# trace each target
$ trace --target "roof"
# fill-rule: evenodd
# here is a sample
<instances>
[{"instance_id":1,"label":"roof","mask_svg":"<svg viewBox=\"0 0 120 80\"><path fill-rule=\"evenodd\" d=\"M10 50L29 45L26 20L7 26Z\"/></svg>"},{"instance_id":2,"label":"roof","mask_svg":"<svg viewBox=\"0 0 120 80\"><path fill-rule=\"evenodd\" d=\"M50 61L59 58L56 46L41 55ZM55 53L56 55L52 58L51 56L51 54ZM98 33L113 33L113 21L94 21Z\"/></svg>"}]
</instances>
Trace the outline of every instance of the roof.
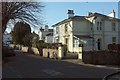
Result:
<instances>
[{"instance_id":1,"label":"roof","mask_svg":"<svg viewBox=\"0 0 120 80\"><path fill-rule=\"evenodd\" d=\"M101 16L105 18L103 19L111 20L112 19L116 20L120 20L119 18L114 18L103 14L97 13L93 13L88 16L86 16L86 17L90 18L88 17L97 16Z\"/></svg>"},{"instance_id":2,"label":"roof","mask_svg":"<svg viewBox=\"0 0 120 80\"><path fill-rule=\"evenodd\" d=\"M40 36L33 31L33 33L31 33L34 37L38 37Z\"/></svg>"},{"instance_id":3,"label":"roof","mask_svg":"<svg viewBox=\"0 0 120 80\"><path fill-rule=\"evenodd\" d=\"M88 35L74 35L75 37L80 38L94 38Z\"/></svg>"},{"instance_id":4,"label":"roof","mask_svg":"<svg viewBox=\"0 0 120 80\"><path fill-rule=\"evenodd\" d=\"M57 26L70 21L73 20L84 20L88 21L89 20L85 19L93 16L97 16L95 17L100 16L104 17L104 19L109 20L119 20L120 22L120 19L118 18L109 17L109 16L103 14L97 13L92 13L88 16L77 16L71 17L67 19L65 19L51 26L53 27Z\"/></svg>"},{"instance_id":5,"label":"roof","mask_svg":"<svg viewBox=\"0 0 120 80\"><path fill-rule=\"evenodd\" d=\"M48 29L48 32L53 32L53 29ZM43 32L44 30L45 29L41 29L39 30Z\"/></svg>"},{"instance_id":6,"label":"roof","mask_svg":"<svg viewBox=\"0 0 120 80\"><path fill-rule=\"evenodd\" d=\"M45 36L53 36L53 33L50 33Z\"/></svg>"},{"instance_id":7,"label":"roof","mask_svg":"<svg viewBox=\"0 0 120 80\"><path fill-rule=\"evenodd\" d=\"M75 17L71 17L67 19L65 19L59 22L54 25L51 26L54 27L58 25L60 25L67 22L74 20L88 20L84 18L86 17L84 16L73 16Z\"/></svg>"},{"instance_id":8,"label":"roof","mask_svg":"<svg viewBox=\"0 0 120 80\"><path fill-rule=\"evenodd\" d=\"M49 32L53 32L53 29L48 29Z\"/></svg>"}]
</instances>

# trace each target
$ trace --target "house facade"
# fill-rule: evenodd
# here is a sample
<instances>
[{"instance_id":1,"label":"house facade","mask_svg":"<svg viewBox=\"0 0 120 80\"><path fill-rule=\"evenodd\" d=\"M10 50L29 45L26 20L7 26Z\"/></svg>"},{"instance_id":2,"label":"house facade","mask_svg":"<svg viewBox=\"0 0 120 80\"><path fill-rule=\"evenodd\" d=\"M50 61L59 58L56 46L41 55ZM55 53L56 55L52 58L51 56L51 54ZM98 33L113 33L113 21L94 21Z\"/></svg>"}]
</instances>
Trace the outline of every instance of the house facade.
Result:
<instances>
[{"instance_id":1,"label":"house facade","mask_svg":"<svg viewBox=\"0 0 120 80\"><path fill-rule=\"evenodd\" d=\"M12 37L11 33L9 33L5 32L7 33L3 34L3 39L4 45L9 45L12 41Z\"/></svg>"},{"instance_id":2,"label":"house facade","mask_svg":"<svg viewBox=\"0 0 120 80\"><path fill-rule=\"evenodd\" d=\"M83 49L84 51L97 50L107 50L108 48L108 44L120 44L120 27L119 22L120 24L120 19L116 18L115 19L115 14L114 10L108 15L106 15L98 13L94 13L88 12L90 13L86 16L74 16L74 11L72 10L68 10L68 18L53 25L53 42L55 43L59 43L66 44L68 49L68 51L73 52L78 52L79 46L81 44L83 44Z\"/></svg>"},{"instance_id":3,"label":"house facade","mask_svg":"<svg viewBox=\"0 0 120 80\"><path fill-rule=\"evenodd\" d=\"M53 34L53 29L49 29L47 24L46 26L45 24L45 28L43 29L44 28L40 28L39 32L38 30L39 40L41 40L45 41L45 39L46 35L51 34ZM52 37L51 39L50 37L50 41L53 41ZM46 41L48 41L47 39Z\"/></svg>"},{"instance_id":4,"label":"house facade","mask_svg":"<svg viewBox=\"0 0 120 80\"><path fill-rule=\"evenodd\" d=\"M46 35L45 38L45 42L48 43L53 43L53 33L50 33Z\"/></svg>"}]
</instances>

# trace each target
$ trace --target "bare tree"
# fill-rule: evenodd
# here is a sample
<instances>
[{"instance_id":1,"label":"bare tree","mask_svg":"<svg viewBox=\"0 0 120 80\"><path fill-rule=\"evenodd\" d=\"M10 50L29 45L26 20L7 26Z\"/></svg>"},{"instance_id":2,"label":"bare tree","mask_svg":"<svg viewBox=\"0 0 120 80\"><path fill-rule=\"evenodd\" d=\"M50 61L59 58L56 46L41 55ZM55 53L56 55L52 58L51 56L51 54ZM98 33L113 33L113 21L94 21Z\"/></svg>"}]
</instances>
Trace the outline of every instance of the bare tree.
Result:
<instances>
[{"instance_id":1,"label":"bare tree","mask_svg":"<svg viewBox=\"0 0 120 80\"><path fill-rule=\"evenodd\" d=\"M7 24L9 21L10 20L20 20L28 23L34 26L39 25L43 24L42 23L41 20L41 16L37 17L39 16L36 15L41 14L42 8L44 7L41 2L2 2L2 32L4 33L6 29L7 25ZM40 21L38 21L38 19L39 17L39 19Z\"/></svg>"}]
</instances>

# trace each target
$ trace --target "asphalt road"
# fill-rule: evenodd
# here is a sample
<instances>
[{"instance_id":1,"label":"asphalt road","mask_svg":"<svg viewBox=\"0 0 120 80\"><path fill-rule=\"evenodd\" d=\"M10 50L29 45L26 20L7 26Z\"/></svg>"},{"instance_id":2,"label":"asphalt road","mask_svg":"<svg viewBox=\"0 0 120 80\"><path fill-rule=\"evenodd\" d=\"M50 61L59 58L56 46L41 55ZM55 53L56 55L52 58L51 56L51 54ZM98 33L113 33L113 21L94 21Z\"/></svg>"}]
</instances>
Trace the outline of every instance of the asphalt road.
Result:
<instances>
[{"instance_id":1,"label":"asphalt road","mask_svg":"<svg viewBox=\"0 0 120 80\"><path fill-rule=\"evenodd\" d=\"M68 62L57 60L45 58L38 56L31 55L29 54L21 53L17 52L16 55L16 57L13 57L9 58L10 61L4 64L3 63L2 70L2 78L101 78L105 77L105 76L115 72L116 72L118 71L114 69L100 68L90 66L86 66L78 64L73 64Z\"/></svg>"}]
</instances>

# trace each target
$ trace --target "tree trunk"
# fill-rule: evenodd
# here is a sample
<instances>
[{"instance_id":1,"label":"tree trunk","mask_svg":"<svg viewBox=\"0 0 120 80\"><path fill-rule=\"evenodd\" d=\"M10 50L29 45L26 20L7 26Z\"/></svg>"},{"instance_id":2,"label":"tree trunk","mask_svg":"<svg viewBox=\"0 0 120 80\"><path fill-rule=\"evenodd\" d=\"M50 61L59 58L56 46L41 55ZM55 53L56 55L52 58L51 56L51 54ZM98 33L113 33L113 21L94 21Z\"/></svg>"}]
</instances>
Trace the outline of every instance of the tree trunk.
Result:
<instances>
[{"instance_id":1,"label":"tree trunk","mask_svg":"<svg viewBox=\"0 0 120 80\"><path fill-rule=\"evenodd\" d=\"M5 31L7 27L7 22L8 24L9 19L5 17L6 18L2 17L2 33L4 34Z\"/></svg>"}]
</instances>

